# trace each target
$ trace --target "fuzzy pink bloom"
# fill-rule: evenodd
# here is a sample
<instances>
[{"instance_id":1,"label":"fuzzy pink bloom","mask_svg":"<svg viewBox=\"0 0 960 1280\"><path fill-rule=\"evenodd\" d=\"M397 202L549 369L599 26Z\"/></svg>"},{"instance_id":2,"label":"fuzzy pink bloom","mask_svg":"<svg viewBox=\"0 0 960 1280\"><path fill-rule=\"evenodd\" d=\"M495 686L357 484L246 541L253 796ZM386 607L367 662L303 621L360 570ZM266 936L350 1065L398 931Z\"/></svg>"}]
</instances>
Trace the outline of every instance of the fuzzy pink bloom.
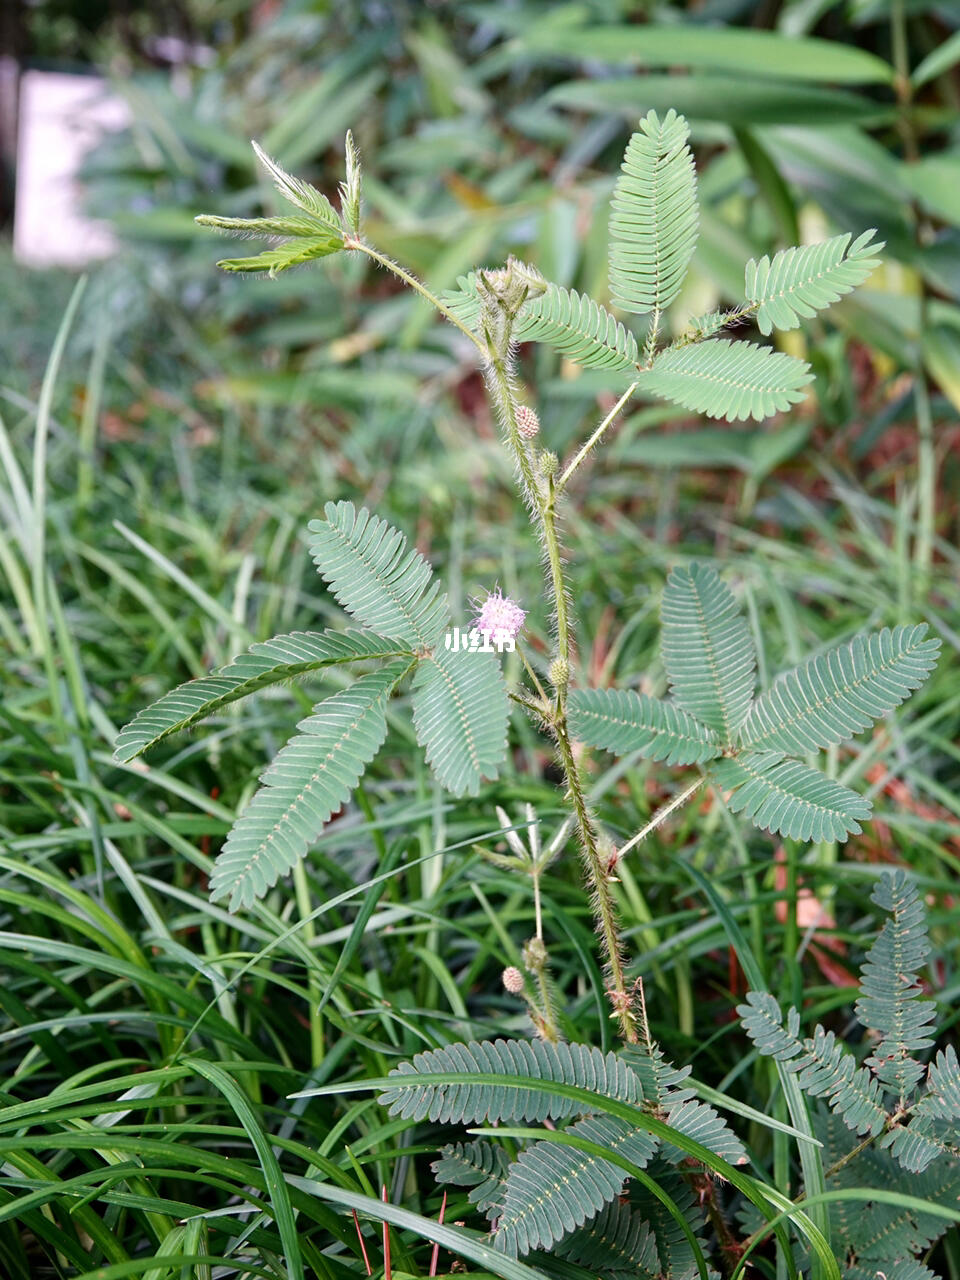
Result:
<instances>
[{"instance_id":1,"label":"fuzzy pink bloom","mask_svg":"<svg viewBox=\"0 0 960 1280\"><path fill-rule=\"evenodd\" d=\"M477 628L489 639L497 639L514 640L524 626L525 612L514 600L504 596L499 589L487 596L480 609L476 621Z\"/></svg>"},{"instance_id":2,"label":"fuzzy pink bloom","mask_svg":"<svg viewBox=\"0 0 960 1280\"><path fill-rule=\"evenodd\" d=\"M540 425L538 416L535 410L525 405L520 405L516 407L515 416L519 434L526 439L533 439L538 434Z\"/></svg>"}]
</instances>

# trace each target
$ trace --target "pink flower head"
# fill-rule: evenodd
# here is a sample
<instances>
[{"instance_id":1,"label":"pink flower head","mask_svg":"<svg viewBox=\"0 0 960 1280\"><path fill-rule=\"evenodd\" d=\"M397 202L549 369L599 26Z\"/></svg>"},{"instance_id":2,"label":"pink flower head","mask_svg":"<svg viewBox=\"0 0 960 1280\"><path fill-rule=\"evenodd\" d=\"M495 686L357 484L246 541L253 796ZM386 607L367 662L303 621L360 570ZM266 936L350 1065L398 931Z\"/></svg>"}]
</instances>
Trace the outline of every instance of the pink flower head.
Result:
<instances>
[{"instance_id":1,"label":"pink flower head","mask_svg":"<svg viewBox=\"0 0 960 1280\"><path fill-rule=\"evenodd\" d=\"M514 600L504 596L498 588L495 592L490 593L480 608L475 624L488 641L506 640L512 642L523 628L526 613Z\"/></svg>"}]
</instances>

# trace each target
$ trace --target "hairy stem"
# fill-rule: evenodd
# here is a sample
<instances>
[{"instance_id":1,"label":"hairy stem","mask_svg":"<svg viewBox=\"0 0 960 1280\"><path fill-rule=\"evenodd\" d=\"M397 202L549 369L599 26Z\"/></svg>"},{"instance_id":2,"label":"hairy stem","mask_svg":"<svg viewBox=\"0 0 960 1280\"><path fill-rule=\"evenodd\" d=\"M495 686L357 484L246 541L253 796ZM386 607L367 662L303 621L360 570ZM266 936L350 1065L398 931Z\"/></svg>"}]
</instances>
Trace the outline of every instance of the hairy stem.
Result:
<instances>
[{"instance_id":1,"label":"hairy stem","mask_svg":"<svg viewBox=\"0 0 960 1280\"><path fill-rule=\"evenodd\" d=\"M582 447L564 471L557 482L557 490L562 491L577 468L589 455L597 445L606 431L616 419L636 390L639 385L638 379L632 383Z\"/></svg>"},{"instance_id":2,"label":"hairy stem","mask_svg":"<svg viewBox=\"0 0 960 1280\"><path fill-rule=\"evenodd\" d=\"M618 862L627 853L641 843L655 830L675 811L691 799L705 782L705 777L700 777L679 793L668 803L657 810L653 817L640 831L618 850Z\"/></svg>"}]
</instances>

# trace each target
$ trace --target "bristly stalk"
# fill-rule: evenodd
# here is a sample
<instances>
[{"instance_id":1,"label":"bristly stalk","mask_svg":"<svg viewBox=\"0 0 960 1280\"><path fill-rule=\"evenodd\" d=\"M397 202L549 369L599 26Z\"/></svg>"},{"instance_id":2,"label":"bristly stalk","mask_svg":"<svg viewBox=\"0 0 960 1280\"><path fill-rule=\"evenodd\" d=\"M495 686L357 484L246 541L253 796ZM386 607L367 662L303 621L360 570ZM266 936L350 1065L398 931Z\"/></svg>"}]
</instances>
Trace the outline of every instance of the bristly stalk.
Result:
<instances>
[{"instance_id":1,"label":"bristly stalk","mask_svg":"<svg viewBox=\"0 0 960 1280\"><path fill-rule=\"evenodd\" d=\"M487 382L504 425L506 436L520 473L526 498L538 525L547 560L549 587L555 614L555 650L549 673L555 700L549 716L545 718L555 742L568 796L575 816L585 871L591 891L593 907L605 954L611 1003L623 1037L629 1043L637 1042L636 1019L625 975L616 909L605 864L573 750L567 720L566 706L569 675L569 623L563 557L556 517L558 490L552 475L547 476L545 486L533 472L527 445L518 429L510 366L509 333L508 326L496 351L491 350ZM491 338L494 325L486 331Z\"/></svg>"}]
</instances>

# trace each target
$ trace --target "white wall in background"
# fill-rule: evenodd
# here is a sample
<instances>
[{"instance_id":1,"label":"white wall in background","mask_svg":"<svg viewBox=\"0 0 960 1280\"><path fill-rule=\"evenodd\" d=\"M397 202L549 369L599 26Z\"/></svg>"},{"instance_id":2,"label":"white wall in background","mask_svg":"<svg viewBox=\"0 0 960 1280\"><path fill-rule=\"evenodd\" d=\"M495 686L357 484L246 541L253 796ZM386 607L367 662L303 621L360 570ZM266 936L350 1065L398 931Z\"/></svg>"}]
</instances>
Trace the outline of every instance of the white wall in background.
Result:
<instances>
[{"instance_id":1,"label":"white wall in background","mask_svg":"<svg viewBox=\"0 0 960 1280\"><path fill-rule=\"evenodd\" d=\"M105 131L122 128L130 116L125 102L110 93L104 80L97 77L31 70L22 75L20 85L20 123L18 139L14 225L14 256L28 265L80 265L111 254L116 245L108 225L85 218L81 207L82 189L76 177L85 154Z\"/></svg>"}]
</instances>

